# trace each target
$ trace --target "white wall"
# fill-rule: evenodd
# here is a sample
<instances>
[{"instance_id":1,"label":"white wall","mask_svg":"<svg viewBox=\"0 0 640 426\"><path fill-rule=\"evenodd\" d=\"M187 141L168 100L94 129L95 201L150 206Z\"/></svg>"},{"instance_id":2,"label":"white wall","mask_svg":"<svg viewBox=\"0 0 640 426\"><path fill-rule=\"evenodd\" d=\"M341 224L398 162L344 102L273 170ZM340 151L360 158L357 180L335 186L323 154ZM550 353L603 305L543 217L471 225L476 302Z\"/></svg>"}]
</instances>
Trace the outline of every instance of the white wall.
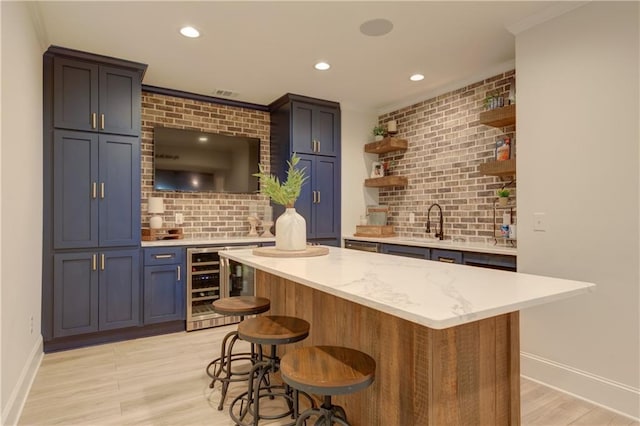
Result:
<instances>
[{"instance_id":1,"label":"white wall","mask_svg":"<svg viewBox=\"0 0 640 426\"><path fill-rule=\"evenodd\" d=\"M342 107L341 112L341 127L342 159L341 170L342 174L341 195L342 210L341 215L342 236L352 236L355 232L360 216L365 214L367 204L378 204L378 188L364 188L364 180L369 177L371 165L378 155L364 153L364 145L373 140L371 131L377 123L377 115L375 111L364 112Z\"/></svg>"},{"instance_id":2,"label":"white wall","mask_svg":"<svg viewBox=\"0 0 640 426\"><path fill-rule=\"evenodd\" d=\"M1 75L1 108L2 114L0 171L1 197L0 227L1 245L0 271L1 313L1 398L2 424L12 424L16 422L24 400L42 355L41 318L42 193L42 48L37 39L30 12L30 5L26 2L2 2L1 33L2 70ZM33 329L31 332L31 318L33 318Z\"/></svg>"},{"instance_id":3,"label":"white wall","mask_svg":"<svg viewBox=\"0 0 640 426\"><path fill-rule=\"evenodd\" d=\"M640 417L640 384L639 199L639 4L635 2L593 2L516 35L518 170L518 270L523 272L595 282L597 287L594 293L524 311L521 317L522 374L635 417ZM533 232L533 215L537 212L545 213L546 232Z\"/></svg>"}]
</instances>

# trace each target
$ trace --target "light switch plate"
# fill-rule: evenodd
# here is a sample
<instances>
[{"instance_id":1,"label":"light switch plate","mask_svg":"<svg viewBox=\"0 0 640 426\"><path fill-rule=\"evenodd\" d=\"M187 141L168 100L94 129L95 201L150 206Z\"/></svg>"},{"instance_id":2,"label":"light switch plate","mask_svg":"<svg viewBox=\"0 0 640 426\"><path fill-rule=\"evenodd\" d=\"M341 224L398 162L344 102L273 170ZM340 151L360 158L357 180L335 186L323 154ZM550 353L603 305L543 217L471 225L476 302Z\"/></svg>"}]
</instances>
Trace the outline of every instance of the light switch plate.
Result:
<instances>
[{"instance_id":1,"label":"light switch plate","mask_svg":"<svg viewBox=\"0 0 640 426\"><path fill-rule=\"evenodd\" d=\"M183 215L182 213L176 213L175 216L175 223L178 224L183 224L184 220Z\"/></svg>"},{"instance_id":2,"label":"light switch plate","mask_svg":"<svg viewBox=\"0 0 640 426\"><path fill-rule=\"evenodd\" d=\"M546 230L546 222L545 213L534 213L533 216L533 230L536 231L545 232Z\"/></svg>"},{"instance_id":3,"label":"light switch plate","mask_svg":"<svg viewBox=\"0 0 640 426\"><path fill-rule=\"evenodd\" d=\"M409 223L413 224L415 221L415 215L412 211L410 214L409 212Z\"/></svg>"}]
</instances>

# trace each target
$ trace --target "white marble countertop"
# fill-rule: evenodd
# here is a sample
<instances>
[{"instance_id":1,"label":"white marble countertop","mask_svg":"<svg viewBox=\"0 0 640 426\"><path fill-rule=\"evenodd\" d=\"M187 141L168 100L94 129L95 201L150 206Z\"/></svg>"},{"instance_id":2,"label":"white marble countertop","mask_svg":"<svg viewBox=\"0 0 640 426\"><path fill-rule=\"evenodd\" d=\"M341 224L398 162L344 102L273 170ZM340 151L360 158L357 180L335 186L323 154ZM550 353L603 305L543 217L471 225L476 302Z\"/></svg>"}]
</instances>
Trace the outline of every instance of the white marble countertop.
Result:
<instances>
[{"instance_id":1,"label":"white marble countertop","mask_svg":"<svg viewBox=\"0 0 640 426\"><path fill-rule=\"evenodd\" d=\"M220 255L275 275L306 285L310 287L434 329L442 329L562 299L594 290L595 285L590 283L461 265L430 261L340 248L330 247L327 256L296 258L278 258L257 256L250 250L221 251Z\"/></svg>"},{"instance_id":2,"label":"white marble countertop","mask_svg":"<svg viewBox=\"0 0 640 426\"><path fill-rule=\"evenodd\" d=\"M497 254L517 256L517 248L478 243L464 242L449 240L440 240L432 238L390 237L379 237L381 238L369 237L342 236L343 240L367 241L371 242L402 245L444 249L464 251Z\"/></svg>"},{"instance_id":3,"label":"white marble countertop","mask_svg":"<svg viewBox=\"0 0 640 426\"><path fill-rule=\"evenodd\" d=\"M224 238L204 239L175 239L151 241L141 241L141 247L156 247L179 246L203 246L214 245L237 244L246 244L270 242L275 242L275 237L222 237Z\"/></svg>"}]
</instances>

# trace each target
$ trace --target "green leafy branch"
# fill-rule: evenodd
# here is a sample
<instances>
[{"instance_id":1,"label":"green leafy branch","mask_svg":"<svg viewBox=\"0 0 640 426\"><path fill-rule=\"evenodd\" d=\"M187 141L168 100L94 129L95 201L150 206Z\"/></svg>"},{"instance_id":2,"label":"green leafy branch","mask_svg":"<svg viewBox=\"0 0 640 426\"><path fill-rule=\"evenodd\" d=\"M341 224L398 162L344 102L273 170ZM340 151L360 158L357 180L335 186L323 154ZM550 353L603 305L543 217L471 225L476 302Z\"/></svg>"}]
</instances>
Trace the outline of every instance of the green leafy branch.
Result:
<instances>
[{"instance_id":1,"label":"green leafy branch","mask_svg":"<svg viewBox=\"0 0 640 426\"><path fill-rule=\"evenodd\" d=\"M300 194L302 185L306 181L307 177L304 172L306 168L297 169L296 167L300 160L294 152L291 158L287 163L289 167L287 173L287 180L281 183L277 177L265 172L262 165L259 165L260 172L253 175L259 178L261 193L270 197L274 203L288 207L293 207L295 202Z\"/></svg>"}]
</instances>

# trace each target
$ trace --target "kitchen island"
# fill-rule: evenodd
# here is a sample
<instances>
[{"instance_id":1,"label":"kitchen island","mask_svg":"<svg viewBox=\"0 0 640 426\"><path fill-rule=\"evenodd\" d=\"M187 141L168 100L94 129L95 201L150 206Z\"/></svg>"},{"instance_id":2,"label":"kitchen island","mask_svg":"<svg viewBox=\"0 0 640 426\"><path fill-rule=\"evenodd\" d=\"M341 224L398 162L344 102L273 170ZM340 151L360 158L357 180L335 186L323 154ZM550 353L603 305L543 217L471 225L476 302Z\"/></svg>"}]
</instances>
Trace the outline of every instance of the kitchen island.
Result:
<instances>
[{"instance_id":1,"label":"kitchen island","mask_svg":"<svg viewBox=\"0 0 640 426\"><path fill-rule=\"evenodd\" d=\"M376 379L372 386L356 394L334 398L345 409L353 425L374 426L403 425L520 424L519 355L519 309L551 302L593 290L594 284L560 279L356 251L331 247L327 256L300 258L278 258L255 256L251 250L226 251L220 255L256 268L256 294L271 299L271 315L293 315L311 322L311 335L301 343L281 347L282 352L300 345L343 345L361 350L371 355L377 362Z\"/></svg>"}]
</instances>

